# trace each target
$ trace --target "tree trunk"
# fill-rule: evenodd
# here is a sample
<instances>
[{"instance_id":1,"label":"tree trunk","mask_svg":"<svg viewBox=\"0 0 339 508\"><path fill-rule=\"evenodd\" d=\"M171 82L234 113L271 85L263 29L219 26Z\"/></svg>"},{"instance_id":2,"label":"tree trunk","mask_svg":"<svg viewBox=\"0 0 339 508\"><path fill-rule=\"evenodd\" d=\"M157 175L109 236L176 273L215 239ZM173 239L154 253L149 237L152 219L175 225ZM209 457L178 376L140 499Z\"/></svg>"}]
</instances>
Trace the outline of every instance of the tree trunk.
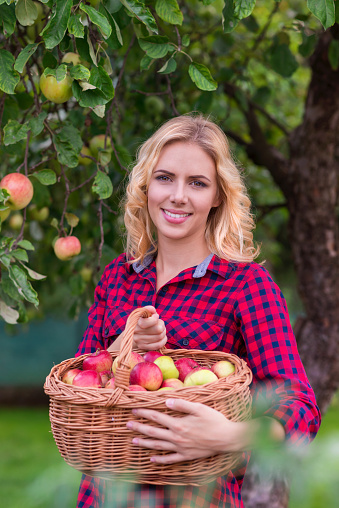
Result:
<instances>
[{"instance_id":1,"label":"tree trunk","mask_svg":"<svg viewBox=\"0 0 339 508\"><path fill-rule=\"evenodd\" d=\"M287 174L285 164L281 172L286 179L282 189L286 197L290 214L289 227L289 235L298 282L298 287L305 309L305 316L298 319L295 328L299 351L309 379L315 392L320 411L325 412L339 386L339 270L338 256L339 246L338 221L338 187L339 163L336 159L336 150L339 131L339 72L332 70L328 60L328 48L332 38L339 38L338 24L323 33L311 61L312 77L308 92L303 121L290 137L290 155ZM288 487L286 480L277 478L263 484L258 481L254 463L245 479L243 491L244 504L246 508L288 508ZM277 172L277 165L272 172Z\"/></svg>"}]
</instances>

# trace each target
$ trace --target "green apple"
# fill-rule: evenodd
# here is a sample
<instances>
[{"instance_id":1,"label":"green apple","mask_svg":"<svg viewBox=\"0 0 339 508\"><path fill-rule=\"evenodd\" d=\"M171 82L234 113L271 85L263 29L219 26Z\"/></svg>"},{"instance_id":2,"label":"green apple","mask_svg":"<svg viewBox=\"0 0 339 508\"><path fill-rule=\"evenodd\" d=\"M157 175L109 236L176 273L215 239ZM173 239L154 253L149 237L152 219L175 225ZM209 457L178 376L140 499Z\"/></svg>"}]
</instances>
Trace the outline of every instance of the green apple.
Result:
<instances>
[{"instance_id":1,"label":"green apple","mask_svg":"<svg viewBox=\"0 0 339 508\"><path fill-rule=\"evenodd\" d=\"M112 152L112 147L111 142L109 137L106 138L106 149L105 146L105 134L101 134L95 136L90 140L89 145L90 150L93 157L98 158L99 149L104 150L104 149Z\"/></svg>"},{"instance_id":2,"label":"green apple","mask_svg":"<svg viewBox=\"0 0 339 508\"><path fill-rule=\"evenodd\" d=\"M9 226L13 229L19 231L23 223L23 217L21 213L17 212L17 213L12 214L9 220Z\"/></svg>"},{"instance_id":3,"label":"green apple","mask_svg":"<svg viewBox=\"0 0 339 508\"><path fill-rule=\"evenodd\" d=\"M207 368L202 367L200 368L196 368L191 371L186 377L184 381L184 385L185 387L192 386L197 386L202 385L213 382L218 380L218 377L211 370Z\"/></svg>"},{"instance_id":4,"label":"green apple","mask_svg":"<svg viewBox=\"0 0 339 508\"><path fill-rule=\"evenodd\" d=\"M92 162L93 161L89 158L85 157L81 157L81 155L79 155L78 160L79 164L82 165L87 166L91 164ZM82 154L88 156L92 156L92 152L90 150L87 146L83 145L81 152Z\"/></svg>"},{"instance_id":5,"label":"green apple","mask_svg":"<svg viewBox=\"0 0 339 508\"><path fill-rule=\"evenodd\" d=\"M10 213L10 208L7 208L3 210L0 210L0 216L1 222L5 221Z\"/></svg>"},{"instance_id":6,"label":"green apple","mask_svg":"<svg viewBox=\"0 0 339 508\"><path fill-rule=\"evenodd\" d=\"M29 211L29 215L31 219L36 220L40 222L46 220L49 216L49 207L45 206L39 209L37 208L36 204L32 204L31 206L30 204L28 211Z\"/></svg>"},{"instance_id":7,"label":"green apple","mask_svg":"<svg viewBox=\"0 0 339 508\"><path fill-rule=\"evenodd\" d=\"M50 75L46 76L43 73L40 78L40 87L41 91L46 98L47 99L54 103L59 104L66 102L72 97L72 79L67 73L64 79L58 82L54 76Z\"/></svg>"},{"instance_id":8,"label":"green apple","mask_svg":"<svg viewBox=\"0 0 339 508\"><path fill-rule=\"evenodd\" d=\"M160 369L163 375L164 380L172 378L178 379L179 377L179 372L174 363L174 361L170 356L162 355L164 356L160 356L153 361Z\"/></svg>"},{"instance_id":9,"label":"green apple","mask_svg":"<svg viewBox=\"0 0 339 508\"><path fill-rule=\"evenodd\" d=\"M81 63L81 58L79 54L72 52L67 52L62 58L61 62L64 63L73 63L73 65L76 65Z\"/></svg>"}]
</instances>

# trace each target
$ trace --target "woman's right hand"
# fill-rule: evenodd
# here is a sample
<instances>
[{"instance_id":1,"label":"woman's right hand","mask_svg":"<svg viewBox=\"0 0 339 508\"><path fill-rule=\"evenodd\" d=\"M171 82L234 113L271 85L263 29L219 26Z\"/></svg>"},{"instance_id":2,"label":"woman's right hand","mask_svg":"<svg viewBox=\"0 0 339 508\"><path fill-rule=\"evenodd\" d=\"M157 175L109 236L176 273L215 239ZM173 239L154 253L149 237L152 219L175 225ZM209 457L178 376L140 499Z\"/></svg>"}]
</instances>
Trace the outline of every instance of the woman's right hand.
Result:
<instances>
[{"instance_id":1,"label":"woman's right hand","mask_svg":"<svg viewBox=\"0 0 339 508\"><path fill-rule=\"evenodd\" d=\"M156 350L164 346L167 341L166 330L164 321L160 319L158 314L153 306L146 306L143 308L149 310L152 314L152 316L145 318L139 318L139 319L134 332L134 347L145 350Z\"/></svg>"}]
</instances>

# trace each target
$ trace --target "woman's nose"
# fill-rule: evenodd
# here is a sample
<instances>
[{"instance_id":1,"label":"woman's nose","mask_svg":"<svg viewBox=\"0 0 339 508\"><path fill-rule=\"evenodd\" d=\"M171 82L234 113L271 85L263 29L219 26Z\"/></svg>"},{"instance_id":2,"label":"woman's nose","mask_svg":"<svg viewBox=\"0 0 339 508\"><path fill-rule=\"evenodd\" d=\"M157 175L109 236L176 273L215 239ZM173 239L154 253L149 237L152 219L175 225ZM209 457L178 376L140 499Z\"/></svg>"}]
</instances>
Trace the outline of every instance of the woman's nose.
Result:
<instances>
[{"instance_id":1,"label":"woman's nose","mask_svg":"<svg viewBox=\"0 0 339 508\"><path fill-rule=\"evenodd\" d=\"M171 196L170 197L170 201L174 203L187 203L187 196L186 194L184 185L177 184L179 185L176 185Z\"/></svg>"}]
</instances>

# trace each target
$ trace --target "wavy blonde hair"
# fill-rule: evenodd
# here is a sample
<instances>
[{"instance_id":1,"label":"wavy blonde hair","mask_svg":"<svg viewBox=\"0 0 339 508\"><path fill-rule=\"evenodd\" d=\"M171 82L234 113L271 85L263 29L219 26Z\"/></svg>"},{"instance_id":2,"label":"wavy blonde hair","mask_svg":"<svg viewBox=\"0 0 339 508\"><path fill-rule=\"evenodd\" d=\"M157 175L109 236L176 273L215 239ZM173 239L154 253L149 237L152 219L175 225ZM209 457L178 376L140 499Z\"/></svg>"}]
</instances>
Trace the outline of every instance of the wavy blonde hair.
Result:
<instances>
[{"instance_id":1,"label":"wavy blonde hair","mask_svg":"<svg viewBox=\"0 0 339 508\"><path fill-rule=\"evenodd\" d=\"M138 261L142 262L146 254L154 254L157 250L156 229L149 215L147 203L147 192L152 173L157 163L161 151L167 144L178 141L197 144L212 158L215 164L217 176L218 198L222 200L219 206L211 209L206 225L205 238L210 251L219 257L230 261L251 262L259 253L259 248L254 246L252 230L255 226L253 217L250 211L251 203L241 175L231 155L228 140L221 128L203 116L190 114L173 118L162 125L138 150L136 163L129 176L129 182L126 189L126 196L123 204L125 211L124 220L126 228L126 251L128 262Z\"/></svg>"}]
</instances>

